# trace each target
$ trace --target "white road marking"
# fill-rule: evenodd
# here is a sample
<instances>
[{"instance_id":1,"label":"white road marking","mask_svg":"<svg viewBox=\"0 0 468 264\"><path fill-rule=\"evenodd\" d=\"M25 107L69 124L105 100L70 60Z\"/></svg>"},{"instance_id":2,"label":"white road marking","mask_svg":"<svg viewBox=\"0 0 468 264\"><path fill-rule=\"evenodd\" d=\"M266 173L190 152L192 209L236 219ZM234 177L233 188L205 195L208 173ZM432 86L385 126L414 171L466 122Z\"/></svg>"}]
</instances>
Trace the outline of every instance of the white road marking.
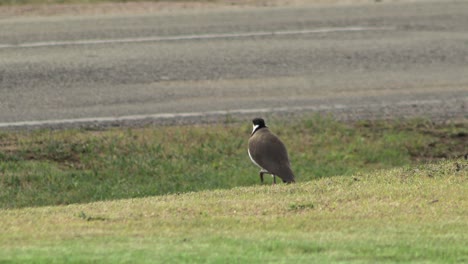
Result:
<instances>
[{"instance_id":1,"label":"white road marking","mask_svg":"<svg viewBox=\"0 0 468 264\"><path fill-rule=\"evenodd\" d=\"M253 114L270 113L304 111L315 111L338 110L358 108L367 107L371 108L376 107L399 106L424 105L429 105L446 103L448 101L438 100L417 100L415 101L402 101L397 103L387 104L369 104L356 106L352 105L344 105L340 104L291 107L265 108L249 109L219 110L213 111L197 112L175 113L166 113L142 115L132 115L116 117L93 117L85 118L63 119L28 121L10 122L0 123L0 128L15 127L44 126L74 124L101 123L115 123L127 121L174 119L192 117L224 116L228 115L245 114Z\"/></svg>"},{"instance_id":2,"label":"white road marking","mask_svg":"<svg viewBox=\"0 0 468 264\"><path fill-rule=\"evenodd\" d=\"M9 48L24 48L47 47L57 46L78 45L95 45L102 44L125 43L155 42L166 41L195 40L209 39L232 38L258 37L263 36L299 35L308 34L324 33L343 32L370 31L393 30L395 28L387 27L338 27L334 28L308 29L302 30L266 31L236 33L214 34L198 34L190 35L168 36L159 36L135 38L109 39L79 40L67 41L59 41L37 42L13 44L0 44L0 49Z\"/></svg>"}]
</instances>

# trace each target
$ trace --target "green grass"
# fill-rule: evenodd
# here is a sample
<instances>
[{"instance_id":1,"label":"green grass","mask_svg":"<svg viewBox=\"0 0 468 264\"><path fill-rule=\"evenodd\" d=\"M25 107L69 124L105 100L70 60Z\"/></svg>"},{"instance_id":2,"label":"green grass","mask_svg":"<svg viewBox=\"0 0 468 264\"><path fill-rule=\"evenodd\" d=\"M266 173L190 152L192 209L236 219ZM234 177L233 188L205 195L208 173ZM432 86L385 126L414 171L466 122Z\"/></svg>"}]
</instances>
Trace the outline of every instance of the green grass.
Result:
<instances>
[{"instance_id":1,"label":"green grass","mask_svg":"<svg viewBox=\"0 0 468 264\"><path fill-rule=\"evenodd\" d=\"M258 169L249 159L247 153L247 141L251 131L250 121L215 125L156 127L113 129L101 131L76 130L17 132L0 132L0 208L18 208L32 206L57 205L148 196L255 185L259 184ZM267 120L272 130L282 138L289 150L292 163L298 182L304 182L337 175L348 176L357 173L402 166L444 158L456 158L465 154L467 147L466 139L467 129L466 124L440 126L424 120L380 122L362 122L350 124L341 123L325 117L310 117L290 123L279 120Z\"/></svg>"},{"instance_id":2,"label":"green grass","mask_svg":"<svg viewBox=\"0 0 468 264\"><path fill-rule=\"evenodd\" d=\"M166 195L152 197L60 206L14 209L0 209L0 262L13 263L332 263L468 263L468 164L466 160L460 159L431 164L389 169L343 176L330 177L289 185L273 185L238 187L228 190L215 190ZM284 133L288 130L278 129Z\"/></svg>"}]
</instances>

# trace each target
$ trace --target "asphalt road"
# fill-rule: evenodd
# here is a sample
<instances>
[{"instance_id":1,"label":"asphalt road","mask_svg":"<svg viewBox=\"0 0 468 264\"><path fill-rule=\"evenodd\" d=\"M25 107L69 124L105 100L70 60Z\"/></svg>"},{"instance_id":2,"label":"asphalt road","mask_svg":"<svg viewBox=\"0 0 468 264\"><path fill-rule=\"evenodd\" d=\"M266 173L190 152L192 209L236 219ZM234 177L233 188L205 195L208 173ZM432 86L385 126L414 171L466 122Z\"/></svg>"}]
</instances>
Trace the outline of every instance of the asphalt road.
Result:
<instances>
[{"instance_id":1,"label":"asphalt road","mask_svg":"<svg viewBox=\"0 0 468 264\"><path fill-rule=\"evenodd\" d=\"M21 17L0 19L0 127L73 123L96 123L128 124L138 122L173 122L190 119L192 123L207 117L224 118L224 114L253 116L259 114L320 111L333 113L341 118L384 118L418 116L442 119L467 118L468 96L468 1L442 1L441 2L385 3L345 6L315 6L225 9L163 12L159 14L76 17Z\"/></svg>"}]
</instances>

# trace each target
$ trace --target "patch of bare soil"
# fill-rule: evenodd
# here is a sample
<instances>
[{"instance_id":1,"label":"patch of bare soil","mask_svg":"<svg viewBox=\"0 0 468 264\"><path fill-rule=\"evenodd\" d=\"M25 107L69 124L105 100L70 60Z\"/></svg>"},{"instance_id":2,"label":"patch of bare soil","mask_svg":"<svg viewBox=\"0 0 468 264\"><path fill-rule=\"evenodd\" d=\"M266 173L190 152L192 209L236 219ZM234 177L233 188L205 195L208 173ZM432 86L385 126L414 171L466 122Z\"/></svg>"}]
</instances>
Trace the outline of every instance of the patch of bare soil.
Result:
<instances>
[{"instance_id":1,"label":"patch of bare soil","mask_svg":"<svg viewBox=\"0 0 468 264\"><path fill-rule=\"evenodd\" d=\"M409 151L412 157L417 160L428 160L449 159L460 158L465 157L465 160L468 156L468 151L467 147L468 137L468 132L462 130L452 133L443 132L434 130L428 130L423 133L433 136L433 140L423 148L415 152ZM460 128L465 128L467 127L460 126Z\"/></svg>"}]
</instances>

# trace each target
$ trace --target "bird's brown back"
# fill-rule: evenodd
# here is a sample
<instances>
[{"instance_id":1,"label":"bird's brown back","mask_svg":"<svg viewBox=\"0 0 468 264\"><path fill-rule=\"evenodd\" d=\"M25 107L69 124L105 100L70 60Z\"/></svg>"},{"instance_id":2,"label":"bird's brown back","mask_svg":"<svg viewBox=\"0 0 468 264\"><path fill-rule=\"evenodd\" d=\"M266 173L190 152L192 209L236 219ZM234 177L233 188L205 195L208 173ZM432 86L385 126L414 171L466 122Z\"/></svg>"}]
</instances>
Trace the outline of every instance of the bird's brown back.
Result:
<instances>
[{"instance_id":1,"label":"bird's brown back","mask_svg":"<svg viewBox=\"0 0 468 264\"><path fill-rule=\"evenodd\" d=\"M249 151L251 156L259 166L271 173L281 178L285 182L294 182L294 175L291 169L288 154L285 146L277 136L270 132L268 128L265 127L256 131L249 140Z\"/></svg>"}]
</instances>

